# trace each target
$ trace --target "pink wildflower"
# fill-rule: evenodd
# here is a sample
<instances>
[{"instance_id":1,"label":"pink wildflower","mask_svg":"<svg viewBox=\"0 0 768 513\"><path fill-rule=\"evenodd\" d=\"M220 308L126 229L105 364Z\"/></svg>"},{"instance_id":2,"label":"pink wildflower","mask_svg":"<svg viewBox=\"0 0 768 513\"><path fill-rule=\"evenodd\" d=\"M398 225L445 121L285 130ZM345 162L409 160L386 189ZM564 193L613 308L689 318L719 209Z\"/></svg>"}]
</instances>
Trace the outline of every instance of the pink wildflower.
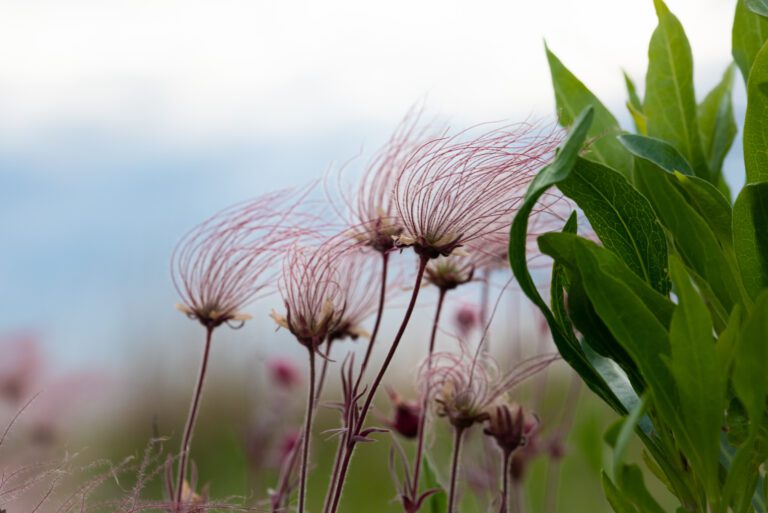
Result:
<instances>
[{"instance_id":1,"label":"pink wildflower","mask_svg":"<svg viewBox=\"0 0 768 513\"><path fill-rule=\"evenodd\" d=\"M284 389L292 389L301 383L301 374L296 366L292 361L284 358L274 358L267 363L269 374L272 382Z\"/></svg>"},{"instance_id":2,"label":"pink wildflower","mask_svg":"<svg viewBox=\"0 0 768 513\"><path fill-rule=\"evenodd\" d=\"M480 308L475 305L467 304L463 304L458 307L454 314L454 324L458 330L460 337L464 340L475 329L481 326Z\"/></svg>"}]
</instances>

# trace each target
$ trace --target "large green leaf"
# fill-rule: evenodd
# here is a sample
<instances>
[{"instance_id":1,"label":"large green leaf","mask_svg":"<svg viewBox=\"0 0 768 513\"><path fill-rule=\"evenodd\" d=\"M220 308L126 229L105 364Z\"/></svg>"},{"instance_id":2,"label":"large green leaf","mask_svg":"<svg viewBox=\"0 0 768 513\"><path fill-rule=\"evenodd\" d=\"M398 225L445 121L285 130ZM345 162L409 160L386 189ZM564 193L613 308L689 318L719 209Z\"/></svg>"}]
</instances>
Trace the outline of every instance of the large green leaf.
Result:
<instances>
[{"instance_id":1,"label":"large green leaf","mask_svg":"<svg viewBox=\"0 0 768 513\"><path fill-rule=\"evenodd\" d=\"M734 205L733 220L734 246L739 267L743 280L744 285L752 298L756 297L762 289L768 287L768 182L746 185L739 195Z\"/></svg>"},{"instance_id":2,"label":"large green leaf","mask_svg":"<svg viewBox=\"0 0 768 513\"><path fill-rule=\"evenodd\" d=\"M574 200L584 212L593 228L605 246L619 256L634 272L662 294L666 294L669 289L669 283L667 275L667 251L665 235L650 204L622 175L600 164L582 159L578 159L573 170L566 179L558 183L558 188L567 196Z\"/></svg>"},{"instance_id":3,"label":"large green leaf","mask_svg":"<svg viewBox=\"0 0 768 513\"><path fill-rule=\"evenodd\" d=\"M732 34L732 54L741 72L745 82L747 82L756 55L768 38L768 20L756 14L749 9L743 0L738 0L735 13Z\"/></svg>"},{"instance_id":4,"label":"large green leaf","mask_svg":"<svg viewBox=\"0 0 768 513\"><path fill-rule=\"evenodd\" d=\"M630 500L641 513L665 513L663 509L648 491L644 482L642 470L636 465L623 465L620 474L616 479L620 487L626 498Z\"/></svg>"},{"instance_id":5,"label":"large green leaf","mask_svg":"<svg viewBox=\"0 0 768 513\"><path fill-rule=\"evenodd\" d=\"M732 104L732 88L734 68L731 64L726 70L720 83L713 88L698 107L698 116L702 137L702 142L706 158L713 177L713 181L718 182L721 176L723 162L734 141L737 131Z\"/></svg>"},{"instance_id":6,"label":"large green leaf","mask_svg":"<svg viewBox=\"0 0 768 513\"><path fill-rule=\"evenodd\" d=\"M746 0L746 5L748 9L757 14L768 18L768 0Z\"/></svg>"},{"instance_id":7,"label":"large green leaf","mask_svg":"<svg viewBox=\"0 0 768 513\"><path fill-rule=\"evenodd\" d=\"M733 384L736 393L746 409L750 419L750 431L756 433L761 426L765 414L766 400L768 393L768 373L765 368L768 357L768 344L766 344L766 334L768 334L768 290L764 290L758 297L750 314L744 323L733 366Z\"/></svg>"},{"instance_id":8,"label":"large green leaf","mask_svg":"<svg viewBox=\"0 0 768 513\"><path fill-rule=\"evenodd\" d=\"M634 155L649 161L670 173L679 172L685 175L694 175L694 172L690 165L677 149L665 141L656 138L633 134L624 134L617 139Z\"/></svg>"},{"instance_id":9,"label":"large green leaf","mask_svg":"<svg viewBox=\"0 0 768 513\"><path fill-rule=\"evenodd\" d=\"M627 107L633 119L637 132L643 134L647 134L647 119L643 111L643 104L637 91L635 84L626 72L623 72L628 95Z\"/></svg>"},{"instance_id":10,"label":"large green leaf","mask_svg":"<svg viewBox=\"0 0 768 513\"><path fill-rule=\"evenodd\" d=\"M573 168L586 138L594 115L594 107L587 107L574 121L571 130L553 161L536 175L529 188L510 229L509 256L511 268L522 291L542 312L550 328L555 344L564 360L580 375L589 388L617 411L623 413L625 408L587 359L577 341L569 333L570 328L561 325L539 293L528 268L526 254L529 217L539 198L553 185L566 178Z\"/></svg>"},{"instance_id":11,"label":"large green leaf","mask_svg":"<svg viewBox=\"0 0 768 513\"><path fill-rule=\"evenodd\" d=\"M707 179L711 178L701 144L693 82L693 62L690 47L682 25L661 0L654 0L659 22L649 45L649 64L647 73L644 112L648 119L648 135L668 142L678 150L691 165L696 175Z\"/></svg>"},{"instance_id":12,"label":"large green leaf","mask_svg":"<svg viewBox=\"0 0 768 513\"><path fill-rule=\"evenodd\" d=\"M620 142L634 155L653 164L674 177L673 182L684 196L688 202L706 221L722 245L728 247L732 246L732 216L730 203L719 189L707 181L692 175L692 170L682 155L665 142L660 140L633 134L627 134L619 137ZM639 173L642 166L638 166Z\"/></svg>"},{"instance_id":13,"label":"large green leaf","mask_svg":"<svg viewBox=\"0 0 768 513\"><path fill-rule=\"evenodd\" d=\"M632 158L624 148L616 141L615 136L622 132L621 128L613 115L585 85L574 75L563 64L549 49L545 47L551 73L560 124L566 127L571 126L576 116L586 107L592 106L594 110L594 117L588 136L596 139L589 146L590 151L589 158L603 163L629 177L632 167Z\"/></svg>"},{"instance_id":14,"label":"large green leaf","mask_svg":"<svg viewBox=\"0 0 768 513\"><path fill-rule=\"evenodd\" d=\"M733 306L741 301L742 297L739 277L735 266L719 243L716 236L702 215L687 201L685 196L672 181L674 178L656 166L644 161L638 161L636 179L639 190L648 198L662 223L668 230L676 248L689 268L694 272L697 283L707 297L708 303L717 315L718 325L723 326Z\"/></svg>"},{"instance_id":15,"label":"large green leaf","mask_svg":"<svg viewBox=\"0 0 768 513\"><path fill-rule=\"evenodd\" d=\"M762 47L756 57L749 78L747 88L747 108L745 120L743 140L744 148L744 157L746 172L746 179L748 183L754 183L768 181L768 43Z\"/></svg>"},{"instance_id":16,"label":"large green leaf","mask_svg":"<svg viewBox=\"0 0 768 513\"><path fill-rule=\"evenodd\" d=\"M677 257L670 257L671 273L679 303L674 313L670 328L671 357L668 363L674 377L680 401L681 418L692 446L687 448L687 454L698 475L705 485L711 502L716 502L718 494L718 459L720 448L720 435L723 418L725 389L712 334L713 326L709 311L688 276L683 265Z\"/></svg>"},{"instance_id":17,"label":"large green leaf","mask_svg":"<svg viewBox=\"0 0 768 513\"><path fill-rule=\"evenodd\" d=\"M607 499L612 508L615 513L640 513L631 502L614 484L604 471L601 474L602 485Z\"/></svg>"}]
</instances>

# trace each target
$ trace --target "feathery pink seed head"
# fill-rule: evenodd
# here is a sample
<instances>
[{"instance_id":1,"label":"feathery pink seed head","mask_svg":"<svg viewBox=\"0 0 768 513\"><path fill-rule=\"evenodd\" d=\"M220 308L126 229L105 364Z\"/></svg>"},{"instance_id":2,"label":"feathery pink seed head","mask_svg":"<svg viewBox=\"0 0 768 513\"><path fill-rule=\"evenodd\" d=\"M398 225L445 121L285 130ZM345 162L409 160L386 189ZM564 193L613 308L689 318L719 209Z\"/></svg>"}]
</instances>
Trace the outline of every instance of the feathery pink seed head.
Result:
<instances>
[{"instance_id":1,"label":"feathery pink seed head","mask_svg":"<svg viewBox=\"0 0 768 513\"><path fill-rule=\"evenodd\" d=\"M295 245L287 254L283 263L283 270L279 286L286 311L284 316L273 311L272 317L280 326L289 330L302 345L313 351L331 335L341 322L347 306L347 295L348 285L340 272L339 265L341 259L353 246L344 237L336 236L314 245Z\"/></svg>"},{"instance_id":2,"label":"feathery pink seed head","mask_svg":"<svg viewBox=\"0 0 768 513\"><path fill-rule=\"evenodd\" d=\"M436 353L422 365L419 380L423 394L436 405L438 416L446 417L451 424L457 427L465 428L489 418L491 408L504 399L507 393L520 382L537 373L559 358L558 354L544 354L523 361L504 374L490 355L482 353L470 354L463 346L460 354L444 352Z\"/></svg>"},{"instance_id":3,"label":"feathery pink seed head","mask_svg":"<svg viewBox=\"0 0 768 513\"><path fill-rule=\"evenodd\" d=\"M508 225L521 202L526 190L536 171L551 159L559 139L552 134L546 134L528 125L520 125L491 131L468 140L462 140L467 132L451 137L439 138L424 144L414 152L403 167L395 182L394 197L398 214L403 221L404 231L397 241L400 246L411 246L421 256L429 259L452 254L456 249L496 231L504 224Z\"/></svg>"},{"instance_id":4,"label":"feathery pink seed head","mask_svg":"<svg viewBox=\"0 0 768 513\"><path fill-rule=\"evenodd\" d=\"M300 231L289 220L297 206L303 200L303 195L295 195L288 191L279 191L234 206L215 215L188 233L177 246L172 257L172 277L176 288L183 301L178 307L181 311L209 328L214 328L226 322L246 320L250 318L240 310L271 285L277 275L276 263Z\"/></svg>"}]
</instances>

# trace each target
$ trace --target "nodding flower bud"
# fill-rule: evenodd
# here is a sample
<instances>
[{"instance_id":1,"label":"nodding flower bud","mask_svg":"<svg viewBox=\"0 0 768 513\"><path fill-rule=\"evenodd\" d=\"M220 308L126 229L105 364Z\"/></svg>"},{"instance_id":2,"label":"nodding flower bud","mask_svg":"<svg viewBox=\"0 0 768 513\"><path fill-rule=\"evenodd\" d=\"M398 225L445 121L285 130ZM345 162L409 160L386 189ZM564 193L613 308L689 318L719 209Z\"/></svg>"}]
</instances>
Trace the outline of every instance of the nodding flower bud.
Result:
<instances>
[{"instance_id":1,"label":"nodding flower bud","mask_svg":"<svg viewBox=\"0 0 768 513\"><path fill-rule=\"evenodd\" d=\"M454 323L458 331L461 338L466 338L476 328L480 327L481 323L480 309L475 305L463 304L454 312Z\"/></svg>"},{"instance_id":2,"label":"nodding flower bud","mask_svg":"<svg viewBox=\"0 0 768 513\"><path fill-rule=\"evenodd\" d=\"M267 365L271 381L282 388L287 389L292 389L301 383L301 374L295 365L290 360L283 358L276 358L269 361Z\"/></svg>"},{"instance_id":3,"label":"nodding flower bud","mask_svg":"<svg viewBox=\"0 0 768 513\"><path fill-rule=\"evenodd\" d=\"M419 421L422 413L419 404L415 401L408 401L403 399L393 390L388 388L388 395L394 407L394 418L386 423L390 428L405 438L412 439L418 435Z\"/></svg>"},{"instance_id":4,"label":"nodding flower bud","mask_svg":"<svg viewBox=\"0 0 768 513\"><path fill-rule=\"evenodd\" d=\"M442 257L442 256L430 261L425 270L425 276L427 281L444 291L451 290L472 280L474 273L474 264L469 258L461 256Z\"/></svg>"},{"instance_id":5,"label":"nodding flower bud","mask_svg":"<svg viewBox=\"0 0 768 513\"><path fill-rule=\"evenodd\" d=\"M500 448L506 454L510 454L515 451L518 447L525 445L527 441L527 437L538 425L538 420L535 416L529 415L524 410L522 406L516 405L509 406L505 404L501 404L491 408L488 413L487 425L483 432L489 436L493 437Z\"/></svg>"}]
</instances>

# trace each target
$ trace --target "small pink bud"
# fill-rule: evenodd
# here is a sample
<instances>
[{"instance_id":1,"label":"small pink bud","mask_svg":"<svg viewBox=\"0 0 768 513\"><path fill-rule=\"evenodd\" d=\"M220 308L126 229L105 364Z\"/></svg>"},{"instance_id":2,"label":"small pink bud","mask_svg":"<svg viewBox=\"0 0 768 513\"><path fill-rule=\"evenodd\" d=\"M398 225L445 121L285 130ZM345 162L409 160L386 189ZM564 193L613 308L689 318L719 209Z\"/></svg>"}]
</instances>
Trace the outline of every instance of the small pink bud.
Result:
<instances>
[{"instance_id":1,"label":"small pink bud","mask_svg":"<svg viewBox=\"0 0 768 513\"><path fill-rule=\"evenodd\" d=\"M480 311L477 306L469 304L463 304L455 311L454 318L454 323L462 338L466 338L472 331L480 326L481 322L480 315Z\"/></svg>"},{"instance_id":2,"label":"small pink bud","mask_svg":"<svg viewBox=\"0 0 768 513\"><path fill-rule=\"evenodd\" d=\"M394 391L390 389L388 391L390 399L394 407L394 419L388 422L389 427L405 438L412 439L418 435L418 430L421 413L421 408L417 402L404 400Z\"/></svg>"},{"instance_id":3,"label":"small pink bud","mask_svg":"<svg viewBox=\"0 0 768 513\"><path fill-rule=\"evenodd\" d=\"M291 389L299 385L301 381L301 375L299 371L292 361L282 358L276 358L269 361L267 364L271 381L283 388L287 389Z\"/></svg>"}]
</instances>

